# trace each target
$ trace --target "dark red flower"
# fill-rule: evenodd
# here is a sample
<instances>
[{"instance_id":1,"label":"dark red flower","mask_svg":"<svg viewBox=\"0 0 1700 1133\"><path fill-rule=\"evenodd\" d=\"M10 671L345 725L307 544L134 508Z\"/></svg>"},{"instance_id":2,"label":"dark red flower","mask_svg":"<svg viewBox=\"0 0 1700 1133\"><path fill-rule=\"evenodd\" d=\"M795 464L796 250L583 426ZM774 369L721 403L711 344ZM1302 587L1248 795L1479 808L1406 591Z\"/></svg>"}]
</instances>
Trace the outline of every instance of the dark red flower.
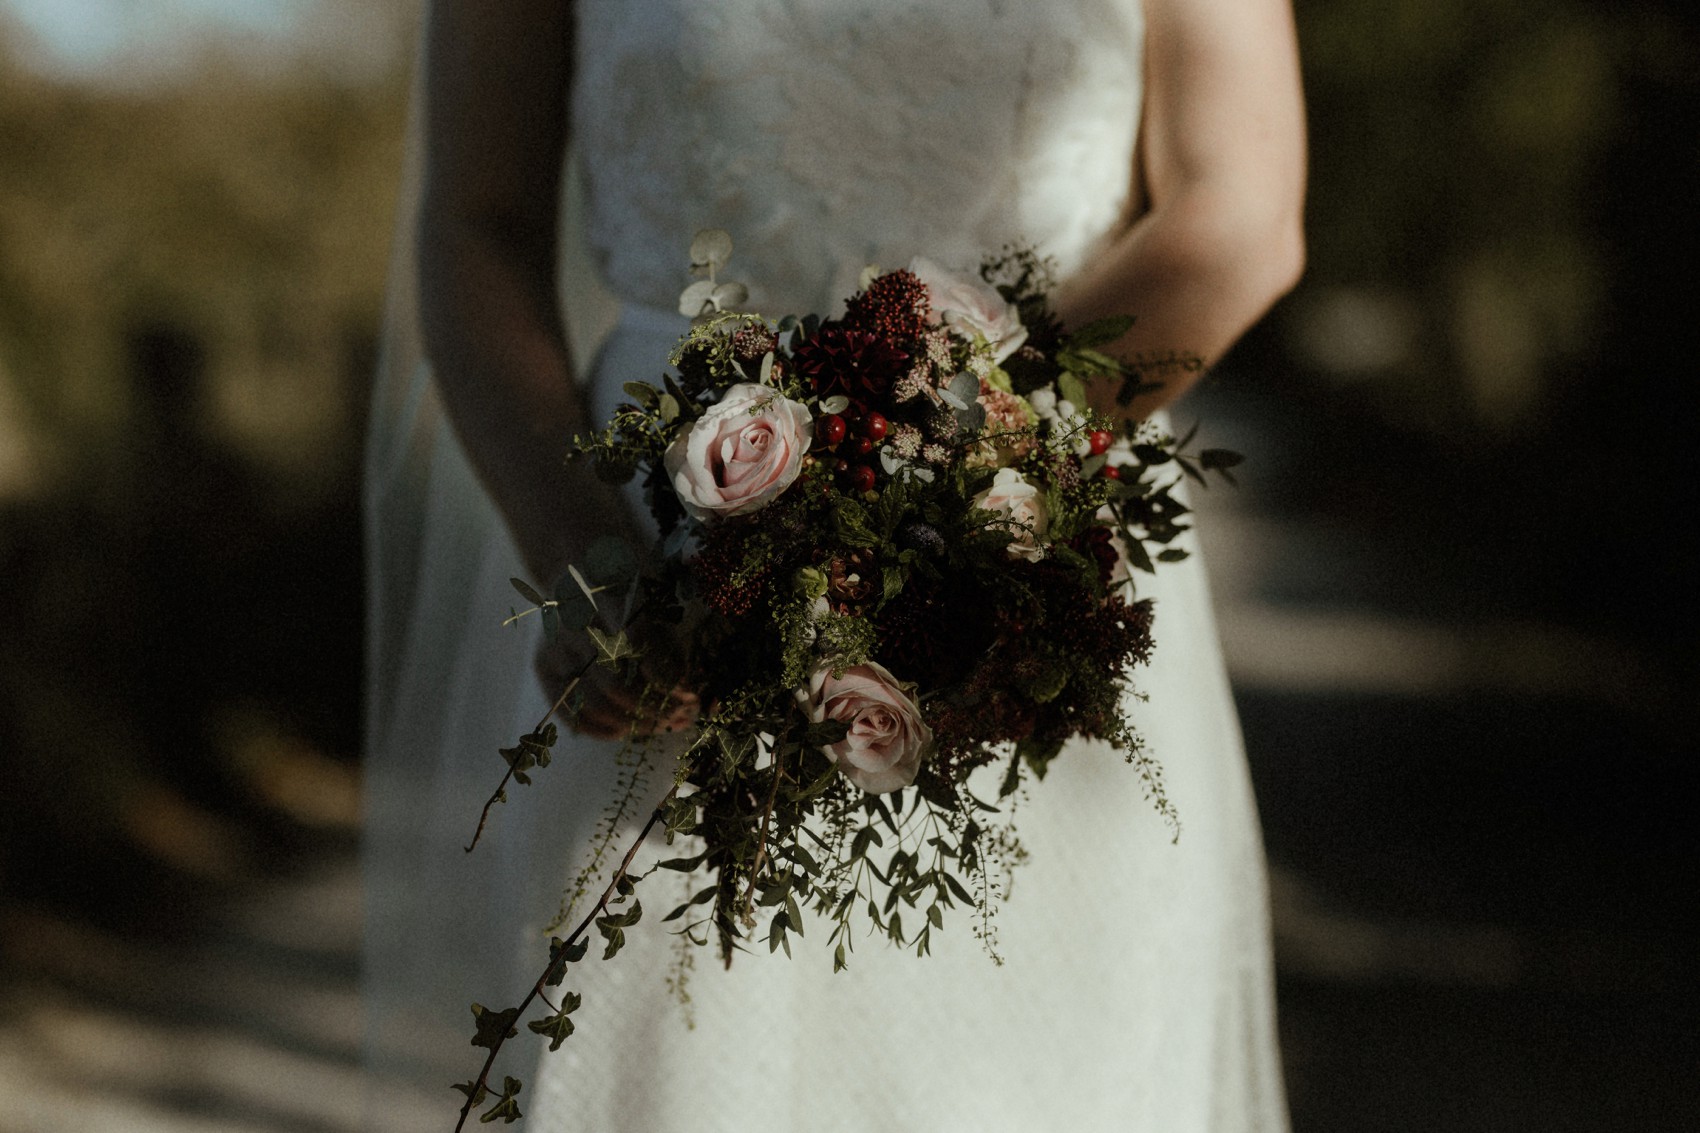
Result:
<instances>
[{"instance_id":1,"label":"dark red flower","mask_svg":"<svg viewBox=\"0 0 1700 1133\"><path fill-rule=\"evenodd\" d=\"M914 274L906 270L896 270L879 276L871 282L868 288L847 301L845 324L891 339L906 340L920 338L931 322L929 290Z\"/></svg>"},{"instance_id":2,"label":"dark red flower","mask_svg":"<svg viewBox=\"0 0 1700 1133\"><path fill-rule=\"evenodd\" d=\"M842 392L854 400L884 399L894 381L907 370L910 355L890 340L877 334L840 324L827 324L793 350L793 360L799 374L810 381L820 397Z\"/></svg>"}]
</instances>

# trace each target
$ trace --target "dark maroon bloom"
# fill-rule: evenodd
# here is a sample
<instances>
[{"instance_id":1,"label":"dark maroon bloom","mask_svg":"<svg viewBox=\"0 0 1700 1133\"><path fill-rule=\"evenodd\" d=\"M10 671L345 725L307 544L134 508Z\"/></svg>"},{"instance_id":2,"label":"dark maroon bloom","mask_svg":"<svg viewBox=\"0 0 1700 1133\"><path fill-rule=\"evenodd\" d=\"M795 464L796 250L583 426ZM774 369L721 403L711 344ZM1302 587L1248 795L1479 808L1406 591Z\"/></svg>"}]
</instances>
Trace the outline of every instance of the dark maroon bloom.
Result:
<instances>
[{"instance_id":1,"label":"dark maroon bloom","mask_svg":"<svg viewBox=\"0 0 1700 1133\"><path fill-rule=\"evenodd\" d=\"M799 374L810 381L820 397L841 393L855 400L884 399L895 380L908 370L909 355L887 338L842 324L828 324L793 350L793 360Z\"/></svg>"},{"instance_id":2,"label":"dark maroon bloom","mask_svg":"<svg viewBox=\"0 0 1700 1133\"><path fill-rule=\"evenodd\" d=\"M932 321L928 288L912 273L905 269L886 273L874 279L866 290L847 301L845 324L891 339L905 340L920 338Z\"/></svg>"}]
</instances>

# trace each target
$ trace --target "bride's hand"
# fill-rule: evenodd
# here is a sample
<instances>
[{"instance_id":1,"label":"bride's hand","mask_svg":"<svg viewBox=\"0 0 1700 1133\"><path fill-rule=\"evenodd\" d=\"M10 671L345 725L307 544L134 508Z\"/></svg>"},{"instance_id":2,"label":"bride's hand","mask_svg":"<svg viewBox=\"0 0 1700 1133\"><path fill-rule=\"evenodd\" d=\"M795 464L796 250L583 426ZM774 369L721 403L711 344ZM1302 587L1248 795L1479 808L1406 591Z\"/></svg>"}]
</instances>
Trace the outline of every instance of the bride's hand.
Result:
<instances>
[{"instance_id":1,"label":"bride's hand","mask_svg":"<svg viewBox=\"0 0 1700 1133\"><path fill-rule=\"evenodd\" d=\"M534 666L546 692L557 697L581 671L583 676L577 691L583 696L577 713L563 713L563 720L577 732L597 738L610 739L676 731L691 725L701 706L696 692L676 683L662 703L620 679L619 674L607 665L593 662L594 650L587 634L562 633L539 647ZM641 664L638 671L645 686L654 686L657 667L644 668Z\"/></svg>"}]
</instances>

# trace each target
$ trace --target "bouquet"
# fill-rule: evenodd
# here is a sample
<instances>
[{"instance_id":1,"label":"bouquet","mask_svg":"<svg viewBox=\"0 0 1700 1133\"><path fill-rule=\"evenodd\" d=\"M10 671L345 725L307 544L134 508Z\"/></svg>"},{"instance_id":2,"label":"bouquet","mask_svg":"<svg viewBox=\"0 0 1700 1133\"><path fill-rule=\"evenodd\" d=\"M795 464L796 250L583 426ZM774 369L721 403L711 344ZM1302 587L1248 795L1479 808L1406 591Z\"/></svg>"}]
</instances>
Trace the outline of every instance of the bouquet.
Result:
<instances>
[{"instance_id":1,"label":"bouquet","mask_svg":"<svg viewBox=\"0 0 1700 1133\"><path fill-rule=\"evenodd\" d=\"M765 318L735 310L748 291L720 277L732 250L727 234L708 230L692 243L693 266L708 276L684 290L680 309L694 320L657 382L633 381L606 429L573 442L574 455L617 483L639 477L660 538L648 555L601 544L547 596L514 580L549 634L587 633L597 662L614 668L659 715L672 687L696 689L702 708L688 732L669 743L644 740L645 721L634 721L632 747L669 752L671 788L628 846L614 834L635 804L643 759L634 759L566 906L579 912L522 1004L499 1011L473 1005L484 1070L464 1085L461 1119L494 1097L482 1120L517 1119L519 1080L488 1081L497 1052L536 1001L547 1008L526 1024L556 1049L572 1032L578 994L552 991L587 954L593 926L611 960L643 914L633 865L639 846L658 828L679 854L652 867L700 877L701 888L666 916L674 931L730 962L739 950L786 950L817 921L838 970L861 939L877 935L923 956L947 917L964 910L994 961L998 950L990 916L1005 873L1023 854L1002 802L1044 773L1073 737L1106 740L1126 757L1160 819L1180 831L1160 773L1126 714L1131 671L1151 653L1152 603L1137 598L1133 574L1186 556L1173 545L1187 510L1172 494L1179 477L1227 472L1240 458L1221 449L1194 453L1150 424L1120 423L1088 407L1090 382L1123 406L1145 389L1142 372L1095 349L1125 333L1132 320L1114 319L1066 332L1048 307L1049 270L1034 252L1010 249L965 278L918 259L905 270L867 272L841 317ZM503 753L509 770L484 812L548 762L557 727L547 720ZM571 719L578 678L551 710Z\"/></svg>"}]
</instances>

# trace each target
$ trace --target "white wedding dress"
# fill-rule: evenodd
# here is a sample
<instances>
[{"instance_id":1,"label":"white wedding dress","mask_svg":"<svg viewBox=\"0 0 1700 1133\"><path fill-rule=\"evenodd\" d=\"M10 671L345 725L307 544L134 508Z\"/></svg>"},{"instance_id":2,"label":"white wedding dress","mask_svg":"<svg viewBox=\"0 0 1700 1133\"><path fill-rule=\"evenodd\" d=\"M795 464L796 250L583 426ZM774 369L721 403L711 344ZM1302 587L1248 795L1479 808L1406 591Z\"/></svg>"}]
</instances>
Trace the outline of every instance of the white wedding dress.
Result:
<instances>
[{"instance_id":1,"label":"white wedding dress","mask_svg":"<svg viewBox=\"0 0 1700 1133\"><path fill-rule=\"evenodd\" d=\"M923 960L866 939L836 976L821 928L795 944L795 958L751 953L725 971L702 949L689 983L691 1026L664 981L677 953L660 917L681 895L675 874L642 885L648 914L614 962L578 965L566 985L584 995L575 1036L533 1068L538 1042L522 1029L505 1066L528 1082L519 1100L532 1130L631 1133L655 1131L1240 1131L1285 1129L1262 855L1257 819L1200 563L1195 557L1139 584L1156 602L1156 660L1136 678L1148 701L1131 707L1182 819L1178 845L1142 795L1135 772L1102 746L1074 745L1021 806L1016 826L1030 854L996 920L1004 965L992 964L960 913ZM673 309L694 229L723 226L737 241L728 276L750 284L752 308L775 314L835 309L868 263L900 267L915 253L964 268L1012 240L1031 243L1073 271L1138 209L1132 175L1141 97L1142 16L1135 0L581 0L573 123L591 263L623 308L590 376L592 405L605 415L625 380L654 378L681 326ZM453 438L417 353L406 268L393 294L391 347L375 402L368 485L372 586L367 962L375 1128L417 1128L397 1083L420 1079L439 1089L444 1130L460 1098L443 1087L478 1071L467 1003L514 1004L547 958L541 933L610 796L612 748L570 737L533 788L516 788L475 855L460 850L502 768L495 751L537 722L547 702L531 675L532 631L501 628L520 560ZM586 353L587 268L569 261L562 282Z\"/></svg>"}]
</instances>

